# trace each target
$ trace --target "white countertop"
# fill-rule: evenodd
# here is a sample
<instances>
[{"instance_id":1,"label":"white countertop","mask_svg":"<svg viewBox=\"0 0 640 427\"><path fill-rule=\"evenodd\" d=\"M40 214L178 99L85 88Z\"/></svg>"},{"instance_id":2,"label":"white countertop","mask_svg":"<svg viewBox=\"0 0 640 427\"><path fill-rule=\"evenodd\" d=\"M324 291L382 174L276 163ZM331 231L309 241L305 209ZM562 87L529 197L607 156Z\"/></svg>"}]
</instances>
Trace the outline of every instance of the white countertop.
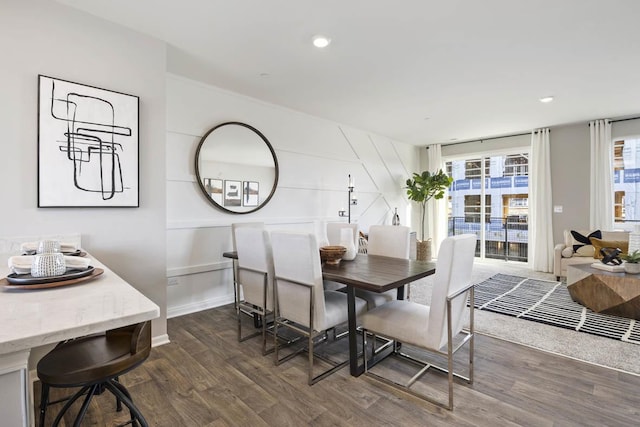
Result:
<instances>
[{"instance_id":1,"label":"white countertop","mask_svg":"<svg viewBox=\"0 0 640 427\"><path fill-rule=\"evenodd\" d=\"M74 285L34 290L16 290L0 287L0 354L5 354L111 329L152 319L159 316L159 307L97 260L88 255L91 260L90 265L104 269L104 273L92 280ZM0 254L0 278L6 277L9 272L7 264L8 256L17 254Z\"/></svg>"}]
</instances>

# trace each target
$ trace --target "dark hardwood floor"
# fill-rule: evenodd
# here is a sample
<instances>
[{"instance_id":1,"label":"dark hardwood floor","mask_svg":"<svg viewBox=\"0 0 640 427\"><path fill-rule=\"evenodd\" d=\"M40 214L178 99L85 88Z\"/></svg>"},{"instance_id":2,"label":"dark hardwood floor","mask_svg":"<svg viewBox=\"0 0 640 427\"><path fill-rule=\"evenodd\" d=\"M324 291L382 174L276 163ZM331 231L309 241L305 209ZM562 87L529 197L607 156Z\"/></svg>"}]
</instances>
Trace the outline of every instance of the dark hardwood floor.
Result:
<instances>
[{"instance_id":1,"label":"dark hardwood floor","mask_svg":"<svg viewBox=\"0 0 640 427\"><path fill-rule=\"evenodd\" d=\"M371 378L350 376L346 368L310 387L306 381L307 358L301 355L277 367L273 363L273 355L261 356L259 339L237 343L235 314L231 305L168 320L168 331L172 343L154 349L145 363L121 378L151 426L335 426L511 426L625 426L640 425L640 377L592 365L481 335L476 336L475 381L473 385L458 383L454 385L455 409L448 411L389 388ZM116 413L113 396L105 393L94 400L82 425L111 426L127 421L127 412ZM428 374L420 385L437 393L445 391L446 380L441 374ZM48 408L47 425L51 423L61 404ZM36 408L39 403L39 383L34 389ZM66 417L62 425L72 425L72 417ZM377 369L389 369L391 360ZM333 345L347 347L339 341Z\"/></svg>"}]
</instances>

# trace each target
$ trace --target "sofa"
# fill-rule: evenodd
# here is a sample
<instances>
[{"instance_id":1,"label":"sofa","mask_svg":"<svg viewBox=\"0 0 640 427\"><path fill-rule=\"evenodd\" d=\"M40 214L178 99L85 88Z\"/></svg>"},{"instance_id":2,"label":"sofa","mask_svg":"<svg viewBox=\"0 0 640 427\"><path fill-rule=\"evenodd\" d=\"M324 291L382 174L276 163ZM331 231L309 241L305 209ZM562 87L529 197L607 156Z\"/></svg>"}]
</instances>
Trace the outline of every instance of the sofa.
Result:
<instances>
[{"instance_id":1,"label":"sofa","mask_svg":"<svg viewBox=\"0 0 640 427\"><path fill-rule=\"evenodd\" d=\"M567 266L579 264L590 264L599 260L600 247L619 247L624 254L628 251L629 231L600 231L598 230L594 232L587 230L564 230L563 234L564 238L564 242L555 245L554 250L554 274L559 281L561 277L566 277ZM577 233L578 239L571 232ZM601 234L600 238L596 237ZM585 244L588 242L592 244Z\"/></svg>"}]
</instances>

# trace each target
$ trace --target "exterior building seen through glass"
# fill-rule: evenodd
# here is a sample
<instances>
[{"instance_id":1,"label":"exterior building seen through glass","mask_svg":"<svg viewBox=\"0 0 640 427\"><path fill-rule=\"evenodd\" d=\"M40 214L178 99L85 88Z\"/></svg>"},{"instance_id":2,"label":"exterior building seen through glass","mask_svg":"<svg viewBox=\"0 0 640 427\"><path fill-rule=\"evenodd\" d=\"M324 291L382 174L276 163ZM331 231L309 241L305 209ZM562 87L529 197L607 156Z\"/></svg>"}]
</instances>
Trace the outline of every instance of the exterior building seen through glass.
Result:
<instances>
[{"instance_id":1,"label":"exterior building seen through glass","mask_svg":"<svg viewBox=\"0 0 640 427\"><path fill-rule=\"evenodd\" d=\"M492 155L468 159L447 161L445 170L454 180L449 192L448 217L448 235L474 233L479 237L475 256L510 260L527 261L528 243L528 152L504 155Z\"/></svg>"}]
</instances>

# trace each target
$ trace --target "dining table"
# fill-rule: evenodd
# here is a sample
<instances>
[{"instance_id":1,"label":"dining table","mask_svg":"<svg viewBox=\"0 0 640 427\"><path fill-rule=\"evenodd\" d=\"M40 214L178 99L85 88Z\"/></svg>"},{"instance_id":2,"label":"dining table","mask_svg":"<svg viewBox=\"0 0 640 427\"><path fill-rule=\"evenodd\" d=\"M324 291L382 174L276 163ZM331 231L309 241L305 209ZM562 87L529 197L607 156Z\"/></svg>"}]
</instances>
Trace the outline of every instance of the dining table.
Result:
<instances>
[{"instance_id":1,"label":"dining table","mask_svg":"<svg viewBox=\"0 0 640 427\"><path fill-rule=\"evenodd\" d=\"M343 260L335 265L326 263L322 264L323 279L346 285L346 291L348 302L348 329L350 374L357 377L364 372L364 364L358 363L357 332L357 321L355 307L356 289L361 289L381 293L398 288L397 299L404 299L404 286L435 273L436 263L431 262L364 254L359 253L354 260ZM389 352L381 352L369 363L370 367L386 356ZM237 259L237 252L226 252L222 255L227 258Z\"/></svg>"}]
</instances>

